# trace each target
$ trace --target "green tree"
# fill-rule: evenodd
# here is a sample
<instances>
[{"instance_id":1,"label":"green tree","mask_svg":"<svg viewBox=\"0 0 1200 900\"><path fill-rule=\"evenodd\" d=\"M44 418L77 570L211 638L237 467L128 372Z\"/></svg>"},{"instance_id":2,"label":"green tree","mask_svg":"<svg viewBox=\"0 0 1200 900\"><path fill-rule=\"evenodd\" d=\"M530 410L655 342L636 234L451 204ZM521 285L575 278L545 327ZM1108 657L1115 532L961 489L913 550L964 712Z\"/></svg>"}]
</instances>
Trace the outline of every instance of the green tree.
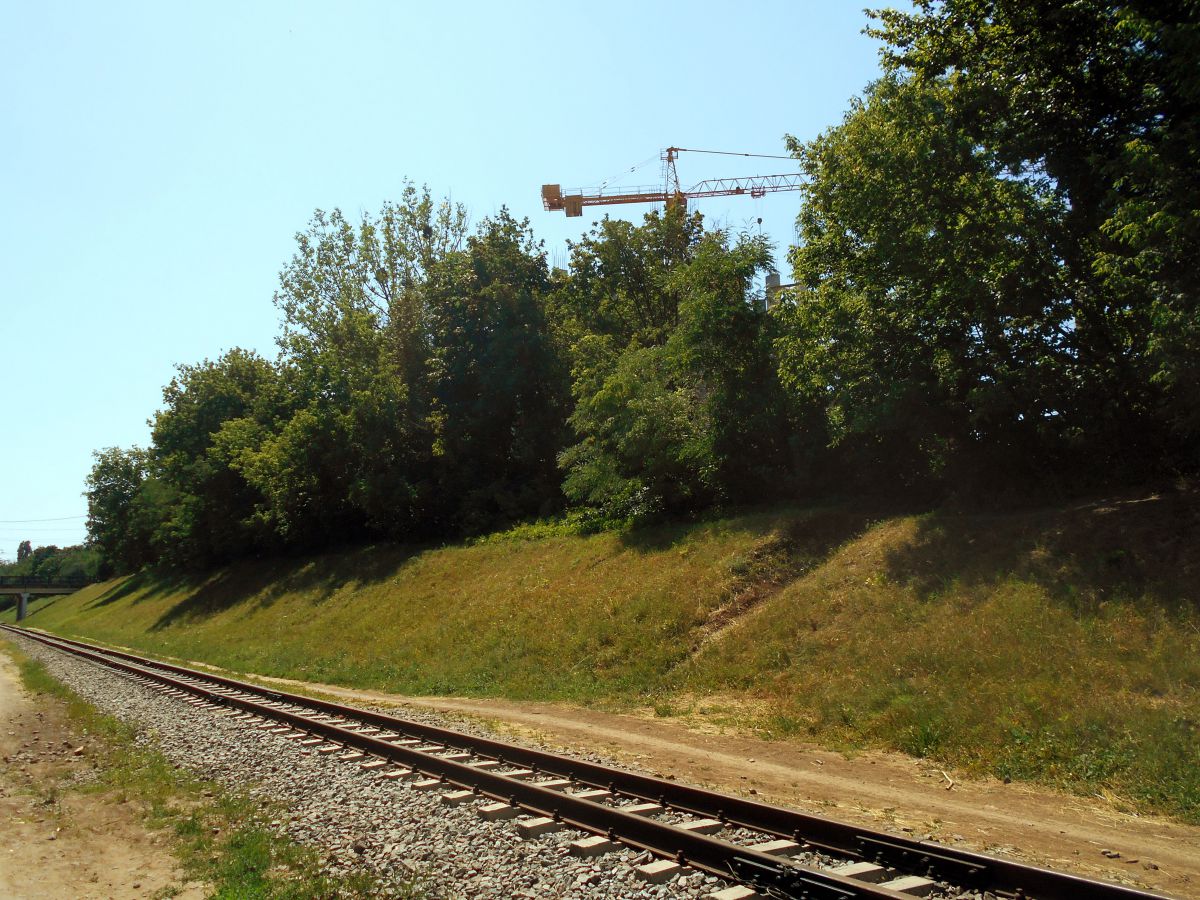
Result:
<instances>
[{"instance_id":1,"label":"green tree","mask_svg":"<svg viewBox=\"0 0 1200 900\"><path fill-rule=\"evenodd\" d=\"M33 549L30 541L26 540L19 543L17 553L17 563L23 563L33 554Z\"/></svg>"},{"instance_id":2,"label":"green tree","mask_svg":"<svg viewBox=\"0 0 1200 900\"><path fill-rule=\"evenodd\" d=\"M559 463L566 472L563 489L571 500L598 508L609 519L649 520L666 514L687 512L715 502L719 488L712 459L712 428L697 384L681 372L666 347L632 347L621 353L612 352L611 339L592 336L577 348L581 363L575 384L576 406L570 421L580 439L561 453Z\"/></svg>"},{"instance_id":3,"label":"green tree","mask_svg":"<svg viewBox=\"0 0 1200 900\"><path fill-rule=\"evenodd\" d=\"M686 374L704 404L704 420L710 422L711 457L718 499L737 502L754 501L775 493L788 484L788 406L780 384L772 349L772 321L752 291L755 278L773 269L772 248L767 239L743 234L731 245L725 232L706 232L691 260L674 270L669 283L679 297L679 322L666 345L680 372Z\"/></svg>"},{"instance_id":4,"label":"green tree","mask_svg":"<svg viewBox=\"0 0 1200 900\"><path fill-rule=\"evenodd\" d=\"M793 145L809 178L799 222L802 241L790 254L798 285L777 309L781 376L801 406L822 409L827 437L835 447L845 473L875 487L965 484L984 476L1000 481L1038 472L1080 423L1077 357L1073 349L1070 281L1059 262L1058 224L1066 210L1043 179L1007 177L1002 160L957 127L949 109L950 84L886 77L872 86L863 102L856 102L843 123L807 145Z\"/></svg>"},{"instance_id":5,"label":"green tree","mask_svg":"<svg viewBox=\"0 0 1200 900\"><path fill-rule=\"evenodd\" d=\"M704 232L702 217L697 213L688 215L679 210L661 214L656 211L646 215L640 227L626 221L605 218L570 249L569 277L562 282L551 301L551 317L565 332L564 339L569 342L590 334L610 335L619 345L662 346L678 323L679 296L669 277L675 267L691 259Z\"/></svg>"},{"instance_id":6,"label":"green tree","mask_svg":"<svg viewBox=\"0 0 1200 900\"><path fill-rule=\"evenodd\" d=\"M132 572L157 562L159 556L157 540L167 516L172 498L170 490L150 474L149 453L134 446L128 450L109 448L93 453L95 461L86 481L88 506L87 526L90 544L98 549L103 560L102 574Z\"/></svg>"},{"instance_id":7,"label":"green tree","mask_svg":"<svg viewBox=\"0 0 1200 900\"><path fill-rule=\"evenodd\" d=\"M494 217L483 221L464 252L447 256L428 285L432 314L431 382L437 410L433 450L438 474L438 495L444 499L443 527L474 532L552 510L560 501L556 455L564 438L568 382L550 335L544 309L550 282L544 251L529 231L528 220L517 222L504 208Z\"/></svg>"},{"instance_id":8,"label":"green tree","mask_svg":"<svg viewBox=\"0 0 1200 900\"><path fill-rule=\"evenodd\" d=\"M13 567L13 574L24 574L39 577L57 578L78 577L93 579L97 577L101 560L98 551L94 548L78 545L59 548L55 545L45 545L31 549L23 562Z\"/></svg>"},{"instance_id":9,"label":"green tree","mask_svg":"<svg viewBox=\"0 0 1200 900\"><path fill-rule=\"evenodd\" d=\"M284 404L279 376L272 364L252 352L234 348L215 362L206 360L195 366L179 366L177 374L163 390L164 407L153 418L153 456L158 477L173 488L176 496L159 542L164 558L177 564L207 566L273 547L270 533L260 515L264 499L237 468L226 444L217 438L228 421L246 419L270 422Z\"/></svg>"},{"instance_id":10,"label":"green tree","mask_svg":"<svg viewBox=\"0 0 1200 900\"><path fill-rule=\"evenodd\" d=\"M560 455L565 494L572 500L600 508L607 517L640 519L693 511L712 504L759 499L769 482L778 490L786 465L787 422L768 337L770 321L751 295L752 281L770 265L770 248L763 240L744 237L732 244L724 232L705 232L700 217L672 211L647 215L643 227L605 222L573 249L571 269L553 309L561 319L560 332L569 343L575 408L570 420L578 440Z\"/></svg>"},{"instance_id":11,"label":"green tree","mask_svg":"<svg viewBox=\"0 0 1200 900\"><path fill-rule=\"evenodd\" d=\"M894 75L941 86L948 117L969 142L987 149L1007 178L1038 182L1062 210L1054 224L1054 244L1070 305L1069 350L1074 357L1083 432L1094 461L1135 473L1200 464L1200 281L1194 261L1200 251L1200 34L1200 5L1191 0L1121 2L1086 0L1064 4L1032 4L1018 0L921 0L914 12L880 11L876 35L886 42L885 65Z\"/></svg>"},{"instance_id":12,"label":"green tree","mask_svg":"<svg viewBox=\"0 0 1200 900\"><path fill-rule=\"evenodd\" d=\"M353 225L338 211L316 213L308 229L297 235L297 251L282 273L275 301L284 316L280 366L288 410L272 423L233 420L218 442L234 467L266 498L261 515L286 542L300 546L379 535L401 538L424 534L436 482L431 461L435 410L430 374L432 315L426 291L430 272L448 255L460 250L466 235L465 210L445 202L437 206L428 193L407 185L400 203L386 203L378 216L364 215Z\"/></svg>"}]
</instances>

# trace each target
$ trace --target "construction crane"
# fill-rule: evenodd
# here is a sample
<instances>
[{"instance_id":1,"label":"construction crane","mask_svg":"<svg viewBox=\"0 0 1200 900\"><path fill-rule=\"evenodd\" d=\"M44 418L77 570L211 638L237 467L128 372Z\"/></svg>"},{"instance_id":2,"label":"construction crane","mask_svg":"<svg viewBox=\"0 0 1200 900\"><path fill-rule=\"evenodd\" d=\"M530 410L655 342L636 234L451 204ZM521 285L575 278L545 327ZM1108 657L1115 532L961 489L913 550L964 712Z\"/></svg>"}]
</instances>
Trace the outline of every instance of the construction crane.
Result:
<instances>
[{"instance_id":1,"label":"construction crane","mask_svg":"<svg viewBox=\"0 0 1200 900\"><path fill-rule=\"evenodd\" d=\"M564 194L559 184L542 185L542 199L546 211L564 211L567 217L581 216L584 207L636 203L665 203L668 209L679 206L686 208L687 200L721 196L749 195L758 199L769 193L798 190L803 186L801 173L793 173L705 180L697 183L687 190L681 188L675 164L680 152L689 152L750 157L784 159L791 157L667 147L660 155L663 165L663 185L637 188L623 187L612 188L602 187L586 192L582 189Z\"/></svg>"}]
</instances>

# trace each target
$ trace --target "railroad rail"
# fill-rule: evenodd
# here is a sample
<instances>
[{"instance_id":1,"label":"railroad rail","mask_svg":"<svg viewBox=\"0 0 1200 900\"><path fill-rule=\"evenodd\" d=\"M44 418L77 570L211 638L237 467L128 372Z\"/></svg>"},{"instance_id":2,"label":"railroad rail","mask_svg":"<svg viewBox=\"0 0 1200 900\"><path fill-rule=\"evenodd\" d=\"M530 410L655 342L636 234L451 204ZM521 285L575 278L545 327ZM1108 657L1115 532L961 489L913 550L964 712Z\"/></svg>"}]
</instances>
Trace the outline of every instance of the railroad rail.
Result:
<instances>
[{"instance_id":1,"label":"railroad rail","mask_svg":"<svg viewBox=\"0 0 1200 900\"><path fill-rule=\"evenodd\" d=\"M745 886L725 891L725 896L850 900L854 898L909 898L936 892L973 890L1021 900L1130 900L1158 898L1162 895L881 832L764 803L341 704L288 693L115 650L5 625L6 630L109 668L193 704L286 736L386 777L411 779L415 788L446 790L444 802L492 801L478 808L482 817L497 819L530 816L517 824L529 836L567 826L593 835L572 845L572 852L590 856L627 846L658 856L658 861L642 868L650 881L688 866ZM755 834L747 845L712 836L732 829ZM686 820L672 825L655 817L669 813Z\"/></svg>"}]
</instances>

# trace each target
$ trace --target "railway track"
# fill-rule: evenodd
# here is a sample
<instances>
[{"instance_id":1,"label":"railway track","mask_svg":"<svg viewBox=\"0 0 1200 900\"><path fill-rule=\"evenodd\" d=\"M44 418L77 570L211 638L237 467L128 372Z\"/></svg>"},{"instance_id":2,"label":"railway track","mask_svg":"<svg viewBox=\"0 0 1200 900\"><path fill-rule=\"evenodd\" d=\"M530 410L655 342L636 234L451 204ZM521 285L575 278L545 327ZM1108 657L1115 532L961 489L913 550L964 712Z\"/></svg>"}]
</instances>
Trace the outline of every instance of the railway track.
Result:
<instances>
[{"instance_id":1,"label":"railway track","mask_svg":"<svg viewBox=\"0 0 1200 900\"><path fill-rule=\"evenodd\" d=\"M24 629L1 628L113 670L188 703L295 740L310 749L390 779L405 779L413 789L440 791L446 804L474 803L483 819L513 819L523 835L532 838L549 831L572 827L587 835L570 845L574 854L591 857L627 846L650 852L656 859L638 870L647 882L664 882L686 868L698 869L735 883L711 896L724 900L763 897L833 900L991 895L1026 900L1162 898L1156 894L880 832L751 800L357 708L273 690L208 673Z\"/></svg>"}]
</instances>

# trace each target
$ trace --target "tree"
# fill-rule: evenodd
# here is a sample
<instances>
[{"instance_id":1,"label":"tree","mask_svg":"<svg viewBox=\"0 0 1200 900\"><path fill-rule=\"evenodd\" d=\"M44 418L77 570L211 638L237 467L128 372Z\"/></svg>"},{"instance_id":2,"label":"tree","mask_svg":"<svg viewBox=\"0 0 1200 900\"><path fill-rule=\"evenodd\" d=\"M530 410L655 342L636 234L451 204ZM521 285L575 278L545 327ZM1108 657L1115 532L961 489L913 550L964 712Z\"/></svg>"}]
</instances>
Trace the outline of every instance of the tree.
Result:
<instances>
[{"instance_id":1,"label":"tree","mask_svg":"<svg viewBox=\"0 0 1200 900\"><path fill-rule=\"evenodd\" d=\"M86 481L88 505L87 529L90 543L101 551L104 572L130 573L156 562L159 557L157 541L172 500L171 491L150 474L149 453L134 446L128 450L109 448L93 453L95 461Z\"/></svg>"},{"instance_id":2,"label":"tree","mask_svg":"<svg viewBox=\"0 0 1200 900\"><path fill-rule=\"evenodd\" d=\"M1058 224L1065 210L1043 179L1006 177L1002 161L958 128L949 110L948 84L886 77L874 85L839 125L806 146L792 143L809 178L799 223L802 241L790 254L798 286L778 309L781 377L801 405L823 409L828 439L837 449L845 474L876 487L954 484L963 487L982 476L1001 481L1038 472L1072 432L1080 428L1077 360L1072 349L1071 286L1059 263Z\"/></svg>"},{"instance_id":3,"label":"tree","mask_svg":"<svg viewBox=\"0 0 1200 900\"><path fill-rule=\"evenodd\" d=\"M679 370L693 382L706 410L703 418L711 423L711 465L715 468L716 496L723 501L746 502L776 494L788 483L788 411L772 352L772 321L751 291L756 277L774 269L771 244L761 236L741 235L732 245L724 231L707 232L697 246L693 258L673 271L669 282L679 297L679 323L666 344Z\"/></svg>"},{"instance_id":4,"label":"tree","mask_svg":"<svg viewBox=\"0 0 1200 900\"><path fill-rule=\"evenodd\" d=\"M92 547L78 545L61 548L52 545L33 547L29 541L21 542L18 561L10 563L0 558L0 574L51 577L79 577L94 579L98 576L101 561L98 551Z\"/></svg>"},{"instance_id":5,"label":"tree","mask_svg":"<svg viewBox=\"0 0 1200 900\"><path fill-rule=\"evenodd\" d=\"M172 562L203 567L272 547L271 533L260 516L264 498L236 467L227 445L217 439L227 422L246 418L268 424L284 405L279 376L272 364L252 352L234 348L215 362L206 360L196 366L179 365L176 376L163 390L164 407L153 419L153 460L160 480L175 490L175 499L160 539L164 557Z\"/></svg>"},{"instance_id":6,"label":"tree","mask_svg":"<svg viewBox=\"0 0 1200 900\"><path fill-rule=\"evenodd\" d=\"M690 512L713 504L760 499L767 484L785 484L787 424L767 331L770 321L749 294L754 276L770 266L770 247L762 240L744 236L732 245L724 232L705 232L700 217L676 210L648 215L642 227L605 222L573 250L571 271L554 306L570 348L575 409L570 419L578 441L559 455L566 476L563 489L570 499L599 508L607 517L642 519Z\"/></svg>"},{"instance_id":7,"label":"tree","mask_svg":"<svg viewBox=\"0 0 1200 900\"><path fill-rule=\"evenodd\" d=\"M568 387L566 373L550 336L544 308L550 283L544 251L531 234L527 220L518 222L503 208L496 216L482 222L462 253L451 254L436 268L427 288L433 325L430 381L436 406L433 454L438 474L438 495L444 499L443 526L455 531L475 532L554 509L560 502L556 456L564 438Z\"/></svg>"},{"instance_id":8,"label":"tree","mask_svg":"<svg viewBox=\"0 0 1200 900\"><path fill-rule=\"evenodd\" d=\"M435 205L427 187L419 191L411 184L406 184L399 203L386 202L376 217L364 213L357 224L350 223L339 210L315 212L307 230L296 235L297 251L281 273L275 303L284 315L284 329L279 341L285 357L293 359L336 348L346 338L345 325L363 322L388 335L389 353L405 383L414 386L422 380L428 358L429 309L422 289L432 269L444 258L462 248L468 232L465 208L446 201Z\"/></svg>"},{"instance_id":9,"label":"tree","mask_svg":"<svg viewBox=\"0 0 1200 900\"><path fill-rule=\"evenodd\" d=\"M1039 182L1061 207L1055 222L1055 251L1068 292L1071 317L1067 343L1075 359L1080 399L1090 399L1080 414L1094 459L1135 474L1200 464L1200 278L1195 265L1200 238L1200 5L1191 0L1165 2L1089 0L1057 5L1031 4L1017 0L921 0L915 12L880 11L875 34L886 42L885 65L894 76L941 86L948 117L967 140L988 150L1006 178Z\"/></svg>"},{"instance_id":10,"label":"tree","mask_svg":"<svg viewBox=\"0 0 1200 900\"><path fill-rule=\"evenodd\" d=\"M702 215L675 209L662 214L656 211L646 215L641 227L622 220L604 219L577 243L571 243L570 274L551 300L551 317L564 332L568 342L587 334L609 335L620 345L658 346L664 344L678 322L679 297L668 281L672 269L690 259L704 232Z\"/></svg>"},{"instance_id":11,"label":"tree","mask_svg":"<svg viewBox=\"0 0 1200 900\"><path fill-rule=\"evenodd\" d=\"M308 229L297 235L297 251L282 273L275 301L284 316L280 371L288 407L274 423L231 421L219 442L232 464L265 499L261 517L293 547L378 535L401 538L425 534L436 481L431 463L435 412L430 366L433 323L426 290L429 274L445 257L460 250L466 234L465 210L446 202L435 206L428 192L407 185L400 203L386 203L380 213L352 224L338 211L316 213Z\"/></svg>"}]
</instances>

